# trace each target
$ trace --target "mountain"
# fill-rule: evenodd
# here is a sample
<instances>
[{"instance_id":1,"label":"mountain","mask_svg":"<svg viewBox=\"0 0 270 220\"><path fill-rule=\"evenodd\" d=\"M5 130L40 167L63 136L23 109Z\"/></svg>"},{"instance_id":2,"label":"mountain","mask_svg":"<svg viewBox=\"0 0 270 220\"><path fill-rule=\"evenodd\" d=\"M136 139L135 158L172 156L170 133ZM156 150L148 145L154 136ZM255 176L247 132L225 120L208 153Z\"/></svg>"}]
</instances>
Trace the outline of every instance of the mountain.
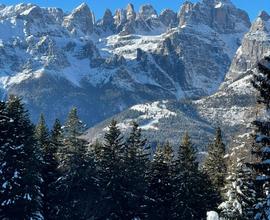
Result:
<instances>
[{"instance_id":1,"label":"mountain","mask_svg":"<svg viewBox=\"0 0 270 220\"><path fill-rule=\"evenodd\" d=\"M136 105L123 112L113 117L119 121L119 125L124 132L129 130L131 121L137 121L141 127L145 136L150 140L157 142L163 142L167 140L175 144L179 141L185 131L189 131L195 143L200 150L204 150L206 143L213 135L214 127L221 126L224 132L226 141L231 146L245 146L249 139L252 128L251 123L256 117L265 113L256 107L256 93L251 84L252 72L256 70L256 65L261 59L270 54L270 17L266 12L262 12L252 25L249 31L244 37L241 45L238 49L228 72L225 77L225 80L220 87L217 92L212 95L196 100L186 100L178 101L166 100L148 103L140 105ZM97 138L105 132L110 119L101 123L88 131L86 137L90 140Z\"/></svg>"},{"instance_id":2,"label":"mountain","mask_svg":"<svg viewBox=\"0 0 270 220\"><path fill-rule=\"evenodd\" d=\"M159 14L151 5L143 5L137 13L131 3L124 9L119 9L113 14L110 10L106 10L102 19L96 21L94 14L86 3L81 5L68 14L57 8L42 8L33 4L22 4L10 6L0 5L0 30L2 34L0 38L0 94L3 98L12 93L22 96L31 115L33 121L37 121L38 115L42 112L46 115L49 125L56 118L64 119L67 113L72 106L78 107L81 117L90 127L101 121L134 105L149 102L165 100L179 100L185 98L195 99L215 93L222 82L243 36L250 29L250 22L247 13L237 8L228 0L204 0L196 4L185 2L178 13L168 9Z\"/></svg>"}]
</instances>

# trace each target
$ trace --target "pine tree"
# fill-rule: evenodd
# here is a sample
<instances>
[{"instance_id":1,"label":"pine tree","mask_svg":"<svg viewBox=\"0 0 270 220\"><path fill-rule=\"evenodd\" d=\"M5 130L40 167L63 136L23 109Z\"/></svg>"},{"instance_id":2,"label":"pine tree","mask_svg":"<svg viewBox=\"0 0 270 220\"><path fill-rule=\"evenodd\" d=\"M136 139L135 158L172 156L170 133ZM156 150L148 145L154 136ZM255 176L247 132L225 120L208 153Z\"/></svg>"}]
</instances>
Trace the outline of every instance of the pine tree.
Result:
<instances>
[{"instance_id":1,"label":"pine tree","mask_svg":"<svg viewBox=\"0 0 270 220\"><path fill-rule=\"evenodd\" d=\"M69 163L70 156L74 153L77 147L78 146L87 144L85 142L82 138L78 138L82 135L85 128L84 124L82 122L79 118L76 108L72 108L69 113L66 122L63 127L63 145L58 151L58 156L60 161L60 165L65 165Z\"/></svg>"},{"instance_id":2,"label":"pine tree","mask_svg":"<svg viewBox=\"0 0 270 220\"><path fill-rule=\"evenodd\" d=\"M81 120L79 119L77 111L77 108L72 108L70 112L69 113L67 120L64 127L64 132L67 139L73 140L82 135L85 129L85 126Z\"/></svg>"},{"instance_id":3,"label":"pine tree","mask_svg":"<svg viewBox=\"0 0 270 220\"><path fill-rule=\"evenodd\" d=\"M6 103L1 101L0 102L0 142L1 150L7 142L8 136L9 136L8 131L9 123L13 122L12 121L12 119L8 116L6 107ZM3 163L4 151L0 151L0 159ZM0 175L1 173L1 168L0 170Z\"/></svg>"},{"instance_id":4,"label":"pine tree","mask_svg":"<svg viewBox=\"0 0 270 220\"><path fill-rule=\"evenodd\" d=\"M124 171L123 186L125 191L122 193L125 193L126 205L125 209L126 219L132 219L138 217L143 218L145 214L144 211L146 204L144 196L146 191L146 172L149 162L149 156L148 149L146 146L146 140L142 138L141 130L137 123L133 122L133 126L125 145L123 157L123 164L122 170Z\"/></svg>"},{"instance_id":5,"label":"pine tree","mask_svg":"<svg viewBox=\"0 0 270 220\"><path fill-rule=\"evenodd\" d=\"M247 166L244 161L244 158L238 160L236 165L236 169L233 169L227 179L228 183L225 188L226 192L226 200L220 204L219 208L221 211L221 217L225 220L248 220L253 218L253 205L255 201L256 193L254 188L253 173L250 167Z\"/></svg>"},{"instance_id":6,"label":"pine tree","mask_svg":"<svg viewBox=\"0 0 270 220\"><path fill-rule=\"evenodd\" d=\"M60 154L62 159L60 167L61 176L57 181L57 185L58 195L61 199L59 206L59 210L57 214L57 219L89 219L93 217L94 213L94 205L96 198L97 191L96 184L96 172L93 154L88 151L88 146L86 141L80 138L83 131L83 124L78 117L76 109L72 109L68 117L65 127L64 145L60 150ZM56 123L53 135L54 139L60 135L59 128L59 123Z\"/></svg>"},{"instance_id":7,"label":"pine tree","mask_svg":"<svg viewBox=\"0 0 270 220\"><path fill-rule=\"evenodd\" d=\"M49 192L47 196L48 198L48 206L47 210L45 214L45 218L50 219L58 219L59 213L61 209L62 201L61 195L58 190L59 183L58 181L62 174L60 167L60 159L59 154L61 154L64 152L62 150L64 146L63 130L60 122L57 118L53 125L53 127L50 133L50 146L47 153L45 152L46 155L50 162L47 167L47 170L48 168L50 174L48 179L50 183L47 187Z\"/></svg>"},{"instance_id":8,"label":"pine tree","mask_svg":"<svg viewBox=\"0 0 270 220\"><path fill-rule=\"evenodd\" d=\"M54 157L53 160L55 162L54 167L57 167L57 170L60 166L61 160L64 156L65 151L64 136L64 132L61 123L59 119L56 119L53 125L50 135L50 143L51 147L50 147L53 157Z\"/></svg>"},{"instance_id":9,"label":"pine tree","mask_svg":"<svg viewBox=\"0 0 270 220\"><path fill-rule=\"evenodd\" d=\"M172 219L174 214L173 209L174 194L173 177L173 161L172 148L167 142L165 147L159 147L156 151L150 164L149 172L147 177L148 183L148 190L147 195L151 201L148 208L148 215L146 219L154 220Z\"/></svg>"},{"instance_id":10,"label":"pine tree","mask_svg":"<svg viewBox=\"0 0 270 220\"><path fill-rule=\"evenodd\" d=\"M1 127L1 132L8 134L0 137L2 143L0 147L1 160L0 162L1 166L0 189L0 219L43 219L42 212L42 195L40 189L42 180L39 171L41 156L34 138L34 128L29 119L28 114L23 105L20 99L12 95L7 102L6 111L7 117L9 119L3 122L2 126L6 126L6 128ZM2 109L3 112L3 105L1 105Z\"/></svg>"},{"instance_id":11,"label":"pine tree","mask_svg":"<svg viewBox=\"0 0 270 220\"><path fill-rule=\"evenodd\" d=\"M62 157L58 155L62 153L62 150L64 146L64 136L62 127L61 123L59 119L56 119L53 125L53 127L50 134L50 143L51 147L50 148L52 152L52 154L54 158L53 160L56 162L55 167L57 167L59 166L60 158Z\"/></svg>"},{"instance_id":12,"label":"pine tree","mask_svg":"<svg viewBox=\"0 0 270 220\"><path fill-rule=\"evenodd\" d=\"M98 174L98 178L101 194L100 198L97 205L96 209L99 210L98 219L126 219L125 207L126 207L123 190L123 176L125 172L122 170L124 145L123 137L119 129L115 120L112 120L109 126L109 131L105 134L104 138L104 142L100 151L100 154L97 163Z\"/></svg>"},{"instance_id":13,"label":"pine tree","mask_svg":"<svg viewBox=\"0 0 270 220\"><path fill-rule=\"evenodd\" d=\"M270 75L270 70L269 65L270 61L270 57L265 57L262 61L258 63L258 68L259 74L255 73L253 74L253 78L252 83L253 87L259 92L259 97L258 95L257 100L258 104L263 104L268 110L270 107L270 102L269 91L270 81L269 83Z\"/></svg>"},{"instance_id":14,"label":"pine tree","mask_svg":"<svg viewBox=\"0 0 270 220\"><path fill-rule=\"evenodd\" d=\"M94 151L94 157L96 161L97 162L100 158L102 152L103 144L98 140L94 140L96 141L92 144L91 144L90 148L92 151L93 153Z\"/></svg>"},{"instance_id":15,"label":"pine tree","mask_svg":"<svg viewBox=\"0 0 270 220\"><path fill-rule=\"evenodd\" d=\"M257 197L257 201L255 215L255 219L265 220L270 218L270 195L269 191L270 183L269 185L270 177L270 127L269 113L270 105L270 70L269 65L270 61L270 57L266 58L258 64L258 73L254 73L253 86L258 91L259 95L257 102L264 109L266 113L265 117L257 119L254 123L256 127L256 134L254 140L253 148L252 152L255 157L255 162L250 164L256 173L255 185L256 189Z\"/></svg>"},{"instance_id":16,"label":"pine tree","mask_svg":"<svg viewBox=\"0 0 270 220\"><path fill-rule=\"evenodd\" d=\"M42 115L41 113L40 118L35 130L35 136L37 140L37 142L40 148L41 148L44 152L46 148L49 148L50 142L49 131L46 124L45 119L43 113Z\"/></svg>"},{"instance_id":17,"label":"pine tree","mask_svg":"<svg viewBox=\"0 0 270 220\"><path fill-rule=\"evenodd\" d=\"M214 142L209 145L208 154L207 158L205 160L204 165L204 169L207 174L208 174L210 179L217 190L221 192L224 187L227 170L226 161L224 157L225 157L225 145L223 142L222 138L221 129L217 128L216 132L216 136Z\"/></svg>"},{"instance_id":18,"label":"pine tree","mask_svg":"<svg viewBox=\"0 0 270 220\"><path fill-rule=\"evenodd\" d=\"M41 114L39 122L36 127L35 134L37 141L38 145L42 151L43 163L41 172L43 180L43 184L42 191L44 195L43 199L44 215L45 219L53 219L55 216L55 209L59 203L56 202L58 198L57 198L54 184L56 180L60 177L58 170L59 162L58 164L57 153L59 145L57 143L57 138L58 127L59 125L57 120L56 123L58 124L54 124L53 130L51 136L47 127L44 116L45 115Z\"/></svg>"},{"instance_id":19,"label":"pine tree","mask_svg":"<svg viewBox=\"0 0 270 220\"><path fill-rule=\"evenodd\" d=\"M178 153L176 161L175 170L175 185L176 191L174 210L176 219L190 220L195 219L205 219L207 210L210 210L216 205L218 197L214 190L213 190L210 182L208 178L204 173L199 170L198 163L196 157L196 152L189 136L187 132L183 137L182 142L178 149Z\"/></svg>"}]
</instances>

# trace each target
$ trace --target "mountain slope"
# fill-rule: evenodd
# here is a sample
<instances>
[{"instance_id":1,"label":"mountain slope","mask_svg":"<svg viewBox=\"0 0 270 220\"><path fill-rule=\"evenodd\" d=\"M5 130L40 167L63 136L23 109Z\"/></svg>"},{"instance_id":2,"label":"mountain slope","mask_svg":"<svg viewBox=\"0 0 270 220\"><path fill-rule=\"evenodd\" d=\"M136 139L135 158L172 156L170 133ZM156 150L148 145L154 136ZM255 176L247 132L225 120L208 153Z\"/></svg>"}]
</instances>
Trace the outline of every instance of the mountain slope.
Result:
<instances>
[{"instance_id":1,"label":"mountain slope","mask_svg":"<svg viewBox=\"0 0 270 220\"><path fill-rule=\"evenodd\" d=\"M251 122L259 115L264 113L259 110L256 105L256 93L251 84L252 71L256 71L256 63L269 54L270 48L270 30L269 28L270 16L263 11L256 20L249 31L243 39L242 44L237 51L230 68L220 89L213 95L194 101L164 101L133 106L128 110L114 117L120 124L124 131L128 130L131 121L133 120L138 122L143 130L146 137L155 142L162 142L166 139L175 144L178 141L185 131L189 131L200 150L203 150L208 139L212 137L214 128L218 126L222 127L227 141L232 146L242 146L248 141L249 133L252 129ZM105 131L109 121L108 120L89 130L86 136L89 140L93 140ZM170 112L170 114L162 114L155 112L157 105L164 112ZM234 143L231 143L232 139L234 139Z\"/></svg>"},{"instance_id":2,"label":"mountain slope","mask_svg":"<svg viewBox=\"0 0 270 220\"><path fill-rule=\"evenodd\" d=\"M197 98L214 93L222 82L243 35L248 31L250 24L247 14L233 6L229 0L204 0L195 4L185 2L178 14L170 10L165 10L159 15L151 5L143 5L138 13L130 3L125 10L120 9L113 15L108 9L101 20L95 21L94 14L86 4L81 5L69 14L65 14L61 9L51 8L41 8L32 4L21 4L13 6L0 6L0 29L3 34L0 38L0 92L3 98L12 92L23 97L34 121L36 121L40 112L44 112L50 125L56 116L62 120L70 108L75 105L80 109L80 113L89 126L93 125L135 104L166 99Z\"/></svg>"}]
</instances>

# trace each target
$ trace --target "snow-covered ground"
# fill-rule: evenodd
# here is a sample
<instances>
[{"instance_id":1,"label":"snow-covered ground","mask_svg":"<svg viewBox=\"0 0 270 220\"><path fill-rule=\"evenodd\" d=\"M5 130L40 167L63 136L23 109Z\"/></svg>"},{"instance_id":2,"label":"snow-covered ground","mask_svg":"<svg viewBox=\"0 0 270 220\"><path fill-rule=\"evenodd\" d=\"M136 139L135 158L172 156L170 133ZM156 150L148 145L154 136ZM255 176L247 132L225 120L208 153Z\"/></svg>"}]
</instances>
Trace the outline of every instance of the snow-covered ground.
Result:
<instances>
[{"instance_id":1,"label":"snow-covered ground","mask_svg":"<svg viewBox=\"0 0 270 220\"><path fill-rule=\"evenodd\" d=\"M144 130L148 130L150 129L155 130L159 130L157 129L159 128L154 125L158 125L160 119L165 118L167 118L172 116L176 116L176 113L171 111L167 109L166 105L167 101L162 101L160 102L156 101L158 102L148 103L134 106L130 109L136 111L143 113L144 114L140 116L139 119L148 120L146 121L148 122L140 127Z\"/></svg>"}]
</instances>

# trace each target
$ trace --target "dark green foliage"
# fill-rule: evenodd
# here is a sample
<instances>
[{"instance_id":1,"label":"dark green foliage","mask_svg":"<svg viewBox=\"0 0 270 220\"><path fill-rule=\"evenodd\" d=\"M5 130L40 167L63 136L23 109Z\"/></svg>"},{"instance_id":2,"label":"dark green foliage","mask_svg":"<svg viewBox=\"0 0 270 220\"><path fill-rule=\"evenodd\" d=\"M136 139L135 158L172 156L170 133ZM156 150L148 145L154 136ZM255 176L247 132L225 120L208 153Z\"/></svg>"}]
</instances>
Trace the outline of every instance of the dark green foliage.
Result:
<instances>
[{"instance_id":1,"label":"dark green foliage","mask_svg":"<svg viewBox=\"0 0 270 220\"><path fill-rule=\"evenodd\" d=\"M226 200L219 206L220 212L221 217L227 220L246 220L253 219L253 214L254 208L253 206L256 200L256 193L254 188L253 173L251 169L243 163L243 159L236 161L236 168L230 172L227 178L228 183L225 188L226 192L225 197Z\"/></svg>"},{"instance_id":2,"label":"dark green foliage","mask_svg":"<svg viewBox=\"0 0 270 220\"><path fill-rule=\"evenodd\" d=\"M44 213L44 219L53 219L55 216L56 208L58 204L57 202L58 200L57 193L55 188L55 184L56 180L61 176L58 170L59 162L57 156L58 149L61 145L60 139L61 131L61 125L57 119L50 134L46 124L45 119L43 114L41 114L39 122L36 127L35 136L37 140L38 145L42 152L43 163L41 171L42 176L43 180L42 191L44 195L43 201Z\"/></svg>"},{"instance_id":3,"label":"dark green foliage","mask_svg":"<svg viewBox=\"0 0 270 220\"><path fill-rule=\"evenodd\" d=\"M227 171L225 156L225 145L223 142L222 138L221 129L217 128L216 132L216 136L214 142L209 145L208 151L208 155L204 163L204 169L207 174L208 174L210 179L217 190L221 191L224 186L225 182L225 179Z\"/></svg>"},{"instance_id":4,"label":"dark green foliage","mask_svg":"<svg viewBox=\"0 0 270 220\"><path fill-rule=\"evenodd\" d=\"M8 101L6 107L1 102L1 132L5 135L1 135L0 158L1 175L0 178L0 219L42 219L42 195L40 191L42 179L39 172L39 168L41 164L39 160L41 156L34 138L34 128L29 119L28 114L23 105L20 99L13 96L11 96Z\"/></svg>"},{"instance_id":5,"label":"dark green foliage","mask_svg":"<svg viewBox=\"0 0 270 220\"><path fill-rule=\"evenodd\" d=\"M60 199L58 207L57 219L90 219L93 215L94 210L93 210L97 192L95 167L93 155L88 150L87 142L80 138L83 130L83 125L78 116L76 109L72 109L65 125L64 147L59 149L61 161L60 169L61 173L61 177L57 180L56 184L58 192L58 196ZM62 133L59 132L59 123L55 124L55 129L53 133L54 138Z\"/></svg>"},{"instance_id":6,"label":"dark green foliage","mask_svg":"<svg viewBox=\"0 0 270 220\"><path fill-rule=\"evenodd\" d=\"M48 147L49 149L50 142L49 131L46 124L45 119L43 114L41 114L40 117L39 121L35 129L35 135L37 142L37 143L42 150L45 151Z\"/></svg>"},{"instance_id":7,"label":"dark green foliage","mask_svg":"<svg viewBox=\"0 0 270 220\"><path fill-rule=\"evenodd\" d=\"M256 128L256 135L254 135L254 142L252 148L252 153L255 157L253 163L249 164L255 172L256 177L255 182L255 188L257 196L257 199L255 207L255 219L259 219L261 220L268 219L270 215L270 199L269 194L270 166L270 126L269 115L266 115L269 117L259 118L253 123ZM268 56L258 64L258 73L254 73L253 86L258 91L259 95L257 101L261 109L269 113L270 105L270 69L269 65L270 63L270 59Z\"/></svg>"},{"instance_id":8,"label":"dark green foliage","mask_svg":"<svg viewBox=\"0 0 270 220\"><path fill-rule=\"evenodd\" d=\"M99 211L98 218L103 219L125 219L126 212L124 212L126 204L125 205L126 200L124 198L125 192L124 194L123 180L123 176L125 172L122 169L123 159L124 143L123 138L120 131L117 126L117 122L113 120L112 121L109 127L109 131L105 135L104 142L100 150L100 153L97 159L97 166L98 178L101 194L100 198L98 202L97 210Z\"/></svg>"},{"instance_id":9,"label":"dark green foliage","mask_svg":"<svg viewBox=\"0 0 270 220\"><path fill-rule=\"evenodd\" d=\"M81 135L85 129L85 127L81 120L78 117L77 113L77 109L73 107L69 113L67 120L64 127L64 131L65 137L71 140L72 140L77 137Z\"/></svg>"},{"instance_id":10,"label":"dark green foliage","mask_svg":"<svg viewBox=\"0 0 270 220\"><path fill-rule=\"evenodd\" d=\"M193 172L198 170L198 162L196 162L196 152L192 144L189 136L188 133L186 133L183 138L182 142L178 149L178 151L177 166L178 166L180 170L187 170L193 171Z\"/></svg>"},{"instance_id":11,"label":"dark green foliage","mask_svg":"<svg viewBox=\"0 0 270 220\"><path fill-rule=\"evenodd\" d=\"M269 94L270 82L269 83L270 75L270 70L269 65L270 61L270 57L267 57L258 63L258 70L260 74L254 74L253 77L252 83L255 89L259 92L259 96L257 97L257 101L259 104L263 104L268 108L270 108L270 98Z\"/></svg>"},{"instance_id":12,"label":"dark green foliage","mask_svg":"<svg viewBox=\"0 0 270 220\"><path fill-rule=\"evenodd\" d=\"M150 203L148 209L148 216L146 219L156 220L169 219L173 219L174 212L173 211L174 194L173 177L173 170L172 168L173 158L171 146L167 143L165 147L159 147L156 151L150 164L148 177L147 178L148 186L148 190L147 195L150 199Z\"/></svg>"},{"instance_id":13,"label":"dark green foliage","mask_svg":"<svg viewBox=\"0 0 270 220\"><path fill-rule=\"evenodd\" d=\"M6 104L5 102L0 101L0 142L1 150L7 142L8 137L10 134L8 132L8 126L10 122L11 124L11 119L8 115L7 111ZM5 155L0 154L0 158L2 162L3 160L3 158L1 158Z\"/></svg>"},{"instance_id":14,"label":"dark green foliage","mask_svg":"<svg viewBox=\"0 0 270 220\"><path fill-rule=\"evenodd\" d=\"M148 148L146 148L146 140L142 138L141 131L136 123L134 121L133 125L132 130L126 142L123 154L123 158L122 171L124 171L123 186L125 190L123 193L126 201L125 206L125 211L126 219L131 219L137 217L143 218L145 215L145 207L147 202L145 198L146 188L147 184L146 183L146 171L149 164L149 157Z\"/></svg>"},{"instance_id":15,"label":"dark green foliage","mask_svg":"<svg viewBox=\"0 0 270 220\"><path fill-rule=\"evenodd\" d=\"M207 210L212 210L216 207L218 200L218 195L214 190L206 174L199 170L198 163L196 160L196 153L189 137L188 133L186 133L183 138L182 142L178 149L178 154L175 167L175 180L174 180L176 196L175 201L175 209L176 219L190 220L194 219L205 219Z\"/></svg>"},{"instance_id":16,"label":"dark green foliage","mask_svg":"<svg viewBox=\"0 0 270 220\"><path fill-rule=\"evenodd\" d=\"M44 115L42 114L41 113L39 121L35 129L35 137L37 142L37 146L38 146L42 153L43 165L42 163L41 175L43 179L42 190L43 196L44 194L43 201L43 205L44 209L43 210L44 216L45 218L49 217L49 213L52 208L53 202L52 204L52 200L50 197L50 185L56 180L52 178L56 169L52 171L51 167L51 163L53 158L50 151L50 142L49 131L46 125Z\"/></svg>"},{"instance_id":17,"label":"dark green foliage","mask_svg":"<svg viewBox=\"0 0 270 220\"><path fill-rule=\"evenodd\" d=\"M0 161L1 168L0 185L1 201L0 217L10 219L42 219L44 214L44 219L76 219L80 220L89 219L116 219L131 220L136 218L153 220L164 219L172 220L181 219L205 219L206 211L215 208L217 196L211 187L211 183L206 175L200 171L196 159L196 154L188 134L184 136L183 141L178 150L179 155L175 156L171 145L167 142L155 152L152 160L150 160L149 149L138 125L135 122L127 139L123 138L116 121L112 121L102 143L98 140L90 146L81 137L85 128L77 115L77 111L74 107L69 114L65 124L63 128L57 119L50 133L42 114L35 130L30 121L19 99L11 98L8 103L0 103ZM42 198L41 190L44 195Z\"/></svg>"}]
</instances>

